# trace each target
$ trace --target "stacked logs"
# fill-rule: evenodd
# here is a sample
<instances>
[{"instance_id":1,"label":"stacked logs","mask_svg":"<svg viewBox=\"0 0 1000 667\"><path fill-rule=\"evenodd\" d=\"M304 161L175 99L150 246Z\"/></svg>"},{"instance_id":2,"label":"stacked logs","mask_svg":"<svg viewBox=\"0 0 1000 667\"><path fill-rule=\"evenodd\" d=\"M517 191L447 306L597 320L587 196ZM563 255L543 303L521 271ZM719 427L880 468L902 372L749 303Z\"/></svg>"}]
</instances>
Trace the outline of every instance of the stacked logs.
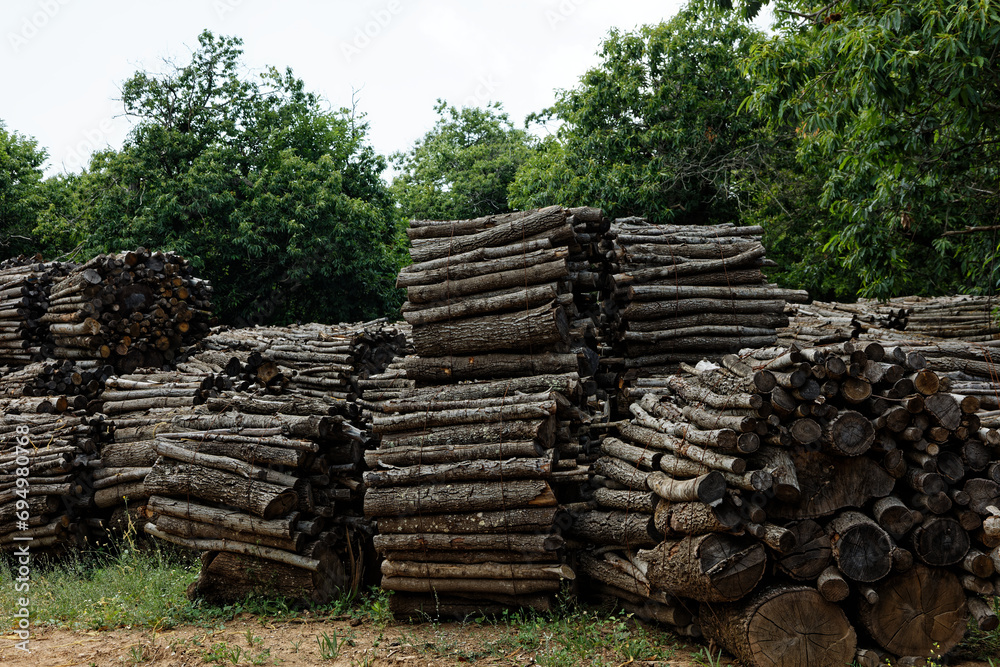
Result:
<instances>
[{"instance_id":1,"label":"stacked logs","mask_svg":"<svg viewBox=\"0 0 1000 667\"><path fill-rule=\"evenodd\" d=\"M207 333L213 320L210 310L211 285L195 277L187 260L171 253L152 253L141 248L133 252L97 256L76 268L66 277L51 286L47 311L39 320L46 324L53 338L52 357L70 359L87 368L110 363L120 372L130 373L141 367L158 368L173 362L179 349L192 344Z\"/></svg>"},{"instance_id":2,"label":"stacked logs","mask_svg":"<svg viewBox=\"0 0 1000 667\"><path fill-rule=\"evenodd\" d=\"M402 315L411 324L414 352L367 385L364 404L372 412L373 430L382 442L367 458L365 514L379 520L375 546L384 555L382 587L394 591L391 606L399 614L463 615L474 610L497 611L511 607L548 608L563 579L575 576L563 563L563 539L557 531L560 501L573 500L587 470L577 462L590 439L588 411L602 405L595 383L584 379L597 364L596 278L592 261L605 218L597 210L552 208L462 221L414 221L409 230L414 264L401 271L397 285L408 289Z\"/></svg>"},{"instance_id":3,"label":"stacked logs","mask_svg":"<svg viewBox=\"0 0 1000 667\"><path fill-rule=\"evenodd\" d=\"M310 324L286 327L258 327L214 332L201 343L200 350L193 350L185 367L215 372L225 371L232 376L237 375L240 363L248 381L270 384L280 373L284 391L319 398L333 398L349 401L358 397L360 390L359 383L371 375L380 373L405 346L406 336L398 327L387 325L384 319L365 323L333 325Z\"/></svg>"},{"instance_id":4,"label":"stacked logs","mask_svg":"<svg viewBox=\"0 0 1000 667\"><path fill-rule=\"evenodd\" d=\"M846 343L825 348L756 351L757 358L723 357L723 367L686 368L691 375L663 377L665 389L630 406L633 420L618 425L618 437L604 440L588 510L577 515L573 529L577 537L603 547L581 555L578 569L599 582L600 590L690 634L704 633L750 664L865 664L889 655L908 658L947 652L961 640L969 613L983 630L996 627L998 620L982 597L996 595L1000 575L1000 451L989 443L997 434L980 430L975 400L941 391L938 375L924 368L920 355L871 343Z\"/></svg>"},{"instance_id":5,"label":"stacked logs","mask_svg":"<svg viewBox=\"0 0 1000 667\"><path fill-rule=\"evenodd\" d=\"M94 459L102 421L101 416L88 416L83 410L54 412L52 403L57 399L23 398L0 400L0 510L0 551L11 552L26 546L31 553L54 553L86 545L89 532L88 517L93 495L91 473L96 464Z\"/></svg>"},{"instance_id":6,"label":"stacked logs","mask_svg":"<svg viewBox=\"0 0 1000 667\"><path fill-rule=\"evenodd\" d=\"M41 321L49 304L49 291L54 281L58 281L70 271L73 265L57 262L40 262L22 257L3 261L0 265L0 364L22 365L41 360L50 355L52 350L51 339L48 329Z\"/></svg>"},{"instance_id":7,"label":"stacked logs","mask_svg":"<svg viewBox=\"0 0 1000 667\"><path fill-rule=\"evenodd\" d=\"M80 368L70 360L60 361L37 362L0 374L0 395L11 397L32 396L63 396L72 397L81 396L85 399L95 399L103 389L105 381L114 374L114 368L108 364L92 369Z\"/></svg>"},{"instance_id":8,"label":"stacked logs","mask_svg":"<svg viewBox=\"0 0 1000 667\"><path fill-rule=\"evenodd\" d=\"M626 384L637 377L676 371L680 362L694 363L703 358L716 358L745 347L767 346L776 343L776 328L788 324L783 311L786 301L805 302L810 299L805 291L781 289L769 284L761 269L774 263L764 257L760 227L655 225L640 218L627 218L615 220L601 245L611 263L609 291L604 305L616 343L616 357L606 360L608 368L625 370Z\"/></svg>"},{"instance_id":9,"label":"stacked logs","mask_svg":"<svg viewBox=\"0 0 1000 667\"><path fill-rule=\"evenodd\" d=\"M225 393L207 399L205 405L173 416L151 434L154 461L143 483L148 494L146 534L203 552L201 574L188 593L215 602L231 602L252 594L275 595L321 603L329 601L337 590L360 579L360 539L355 535L361 486L357 477L363 433L352 425L344 402L293 396L254 395L240 392Z\"/></svg>"}]
</instances>

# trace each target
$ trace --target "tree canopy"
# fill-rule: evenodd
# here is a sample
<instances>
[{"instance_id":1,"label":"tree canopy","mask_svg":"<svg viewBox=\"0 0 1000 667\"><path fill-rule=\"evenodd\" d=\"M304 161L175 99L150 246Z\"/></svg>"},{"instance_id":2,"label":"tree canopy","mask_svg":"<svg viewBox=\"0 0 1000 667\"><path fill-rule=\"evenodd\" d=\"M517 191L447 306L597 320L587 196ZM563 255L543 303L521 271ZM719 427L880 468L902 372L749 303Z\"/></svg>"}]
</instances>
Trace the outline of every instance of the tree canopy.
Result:
<instances>
[{"instance_id":1,"label":"tree canopy","mask_svg":"<svg viewBox=\"0 0 1000 667\"><path fill-rule=\"evenodd\" d=\"M36 252L37 246L34 233L41 212L47 205L41 186L43 174L41 168L47 157L46 152L39 148L36 141L15 132L8 132L0 121L0 246L5 256Z\"/></svg>"},{"instance_id":2,"label":"tree canopy","mask_svg":"<svg viewBox=\"0 0 1000 667\"><path fill-rule=\"evenodd\" d=\"M124 112L137 121L123 148L95 153L81 187L92 200L84 215L90 250L110 251L141 245L176 251L190 258L216 288L216 305L225 320L255 322L309 319L332 321L366 318L390 312L399 304L393 281L398 262L398 227L390 193L379 177L386 164L366 143L367 124L349 109L329 110L288 70L269 69L253 79L241 75L241 39L203 34L189 64L170 64L164 74L137 73L123 85Z\"/></svg>"},{"instance_id":3,"label":"tree canopy","mask_svg":"<svg viewBox=\"0 0 1000 667\"><path fill-rule=\"evenodd\" d=\"M1000 5L992 0L848 1L815 6L786 0L776 4L778 34L756 45L746 63L747 75L756 83L747 105L773 128L794 128L799 166L820 181L819 204L831 215L830 247L844 255L846 268L859 277L864 295L886 297L900 294L995 290L1000 276L997 269L1000 214L1000 135Z\"/></svg>"},{"instance_id":4,"label":"tree canopy","mask_svg":"<svg viewBox=\"0 0 1000 667\"><path fill-rule=\"evenodd\" d=\"M407 152L394 155L393 160L400 172L394 179L392 188L398 199L403 215L410 219L466 219L511 211L506 193L516 173L532 152L533 138L524 130L516 129L500 104L494 103L482 108L466 107L459 109L439 99L435 110L439 117L434 127Z\"/></svg>"},{"instance_id":5,"label":"tree canopy","mask_svg":"<svg viewBox=\"0 0 1000 667\"><path fill-rule=\"evenodd\" d=\"M579 87L559 94L554 105L531 119L538 122L558 121L559 127L519 172L511 189L512 202L521 207L553 204L599 206L612 215L646 215L660 222L710 223L736 220L748 201L748 183L767 148L761 130L766 123L749 115L736 113L741 101L751 93L751 84L741 69L741 60L763 36L744 22L696 2L684 8L670 21L629 32L613 30L600 48L601 64L583 75Z\"/></svg>"}]
</instances>

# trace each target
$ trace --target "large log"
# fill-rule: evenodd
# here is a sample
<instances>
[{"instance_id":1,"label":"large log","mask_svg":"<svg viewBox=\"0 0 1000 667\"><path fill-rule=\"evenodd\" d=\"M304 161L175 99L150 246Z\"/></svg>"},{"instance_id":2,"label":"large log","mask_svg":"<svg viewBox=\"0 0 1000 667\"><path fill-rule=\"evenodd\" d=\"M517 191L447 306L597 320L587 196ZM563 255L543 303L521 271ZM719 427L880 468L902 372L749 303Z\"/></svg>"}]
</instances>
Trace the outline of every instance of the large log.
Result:
<instances>
[{"instance_id":1,"label":"large log","mask_svg":"<svg viewBox=\"0 0 1000 667\"><path fill-rule=\"evenodd\" d=\"M395 283L397 288L407 288L420 285L441 285L450 283L453 288L445 292L451 296L461 296L460 281L472 278L512 271L523 271L529 267L565 259L569 253L567 248L558 248L554 249L541 249L516 255L479 262L455 262L443 267L418 271L400 272Z\"/></svg>"},{"instance_id":2,"label":"large log","mask_svg":"<svg viewBox=\"0 0 1000 667\"><path fill-rule=\"evenodd\" d=\"M364 512L367 517L385 517L427 513L466 512L552 506L556 504L556 497L547 482L539 480L517 480L509 482L467 483L418 487L388 488L369 489L364 498Z\"/></svg>"},{"instance_id":3,"label":"large log","mask_svg":"<svg viewBox=\"0 0 1000 667\"><path fill-rule=\"evenodd\" d=\"M504 245L527 238L565 224L566 214L559 206L551 206L521 219L512 221L472 235L428 241L412 247L410 253L413 262L424 262L441 257L470 251L478 248Z\"/></svg>"},{"instance_id":4,"label":"large log","mask_svg":"<svg viewBox=\"0 0 1000 667\"><path fill-rule=\"evenodd\" d=\"M426 357L407 356L402 362L409 379L421 382L440 384L468 380L513 377L529 375L560 374L578 372L578 363L576 355L570 354L541 353L533 354L502 354L498 353L462 356Z\"/></svg>"},{"instance_id":5,"label":"large log","mask_svg":"<svg viewBox=\"0 0 1000 667\"><path fill-rule=\"evenodd\" d=\"M380 415L373 418L372 429L374 433L385 433L426 429L442 426L454 426L464 424L481 424L522 420L544 419L556 413L556 400L545 400L537 403L521 404L517 403L483 408L465 408L435 411L430 410L420 413L409 413Z\"/></svg>"},{"instance_id":6,"label":"large log","mask_svg":"<svg viewBox=\"0 0 1000 667\"><path fill-rule=\"evenodd\" d=\"M494 533L523 533L534 532L539 534L550 531L555 527L557 508L553 507L544 508L514 509L502 511L484 511L472 513L390 517L381 518L376 521L380 534L417 533L475 534Z\"/></svg>"},{"instance_id":7,"label":"large log","mask_svg":"<svg viewBox=\"0 0 1000 667\"><path fill-rule=\"evenodd\" d=\"M145 481L145 489L148 494L197 498L213 502L223 503L239 508L266 519L272 519L290 512L298 503L298 495L289 488L257 480L252 480L227 472L184 463L176 463L160 458Z\"/></svg>"},{"instance_id":8,"label":"large log","mask_svg":"<svg viewBox=\"0 0 1000 667\"><path fill-rule=\"evenodd\" d=\"M860 512L854 511L845 511L829 523L833 555L841 572L846 576L856 581L865 582L874 582L884 577L890 572L892 565L891 553L894 546L888 533L870 518Z\"/></svg>"},{"instance_id":9,"label":"large log","mask_svg":"<svg viewBox=\"0 0 1000 667\"><path fill-rule=\"evenodd\" d=\"M744 600L731 604L702 604L699 616L704 634L749 665L757 667L841 667L854 661L857 643L856 633L841 608L825 600L814 588L778 584L765 588Z\"/></svg>"},{"instance_id":10,"label":"large log","mask_svg":"<svg viewBox=\"0 0 1000 667\"><path fill-rule=\"evenodd\" d=\"M564 539L558 535L542 534L479 534L453 535L433 533L421 534L394 534L376 535L373 539L375 548L380 552L410 551L414 552L451 550L456 551L481 551L488 550L517 552L523 554L543 554L556 551L564 545ZM405 558L394 558L399 561Z\"/></svg>"},{"instance_id":11,"label":"large log","mask_svg":"<svg viewBox=\"0 0 1000 667\"><path fill-rule=\"evenodd\" d=\"M896 574L875 585L878 601L873 604L862 598L859 602L859 617L870 634L885 650L897 655L926 657L946 654L960 642L965 632L968 613L965 593L955 575L941 568L929 568L918 564L906 572Z\"/></svg>"},{"instance_id":12,"label":"large log","mask_svg":"<svg viewBox=\"0 0 1000 667\"><path fill-rule=\"evenodd\" d=\"M829 565L832 557L832 551L830 537L820 524L810 519L791 523L788 528L796 538L796 546L790 551L783 553L778 563L780 569L793 578L804 581L812 580L819 576Z\"/></svg>"},{"instance_id":13,"label":"large log","mask_svg":"<svg viewBox=\"0 0 1000 667\"><path fill-rule=\"evenodd\" d=\"M212 604L230 604L244 599L248 596L272 597L276 596L318 604L327 604L337 592L349 583L341 561L331 554L324 554L323 565L315 572L295 566L241 554L221 552L208 552L202 556L202 570L197 581L188 588L189 598L201 598Z\"/></svg>"},{"instance_id":14,"label":"large log","mask_svg":"<svg viewBox=\"0 0 1000 667\"><path fill-rule=\"evenodd\" d=\"M512 310L525 310L561 299L557 282L549 284L535 285L519 290L501 290L497 294L490 296L486 295L449 300L442 304L409 304L402 311L404 319L413 326Z\"/></svg>"},{"instance_id":15,"label":"large log","mask_svg":"<svg viewBox=\"0 0 1000 667\"><path fill-rule=\"evenodd\" d=\"M520 441L533 440L544 446L549 446L553 443L555 432L555 419L550 417L546 419L506 421L500 423L478 424L467 424L414 431L385 433L382 438L381 447L392 450L398 447L437 447L482 444L499 444L505 442L515 443Z\"/></svg>"},{"instance_id":16,"label":"large log","mask_svg":"<svg viewBox=\"0 0 1000 667\"><path fill-rule=\"evenodd\" d=\"M519 442L502 442L495 444L439 445L421 447L415 446L402 446L365 451L365 461L369 467L374 468L381 464L392 466L409 466L413 465L449 463L476 460L506 460L512 458L534 458L546 451L531 440Z\"/></svg>"},{"instance_id":17,"label":"large log","mask_svg":"<svg viewBox=\"0 0 1000 667\"><path fill-rule=\"evenodd\" d=\"M638 557L648 564L647 576L653 585L673 595L709 602L738 600L748 594L762 578L766 565L766 552L760 543L727 535L712 533L698 536L689 536L676 540L665 540L653 549L640 551Z\"/></svg>"},{"instance_id":18,"label":"large log","mask_svg":"<svg viewBox=\"0 0 1000 667\"><path fill-rule=\"evenodd\" d=\"M412 561L401 561L385 560L381 566L381 573L386 577L400 577L438 579L450 578L463 580L470 579L549 580L575 579L575 572L567 565L508 563L487 563L469 564L431 563Z\"/></svg>"},{"instance_id":19,"label":"large log","mask_svg":"<svg viewBox=\"0 0 1000 667\"><path fill-rule=\"evenodd\" d=\"M267 520L230 509L212 507L184 500L170 498L154 495L149 498L147 505L147 515L152 516L160 514L211 524L234 531L286 539L291 539L298 513L293 513L283 518Z\"/></svg>"},{"instance_id":20,"label":"large log","mask_svg":"<svg viewBox=\"0 0 1000 667\"><path fill-rule=\"evenodd\" d=\"M581 514L574 519L572 529L573 534L591 544L618 545L630 548L652 547L659 541L659 533L654 529L652 517L647 514L618 511L605 512L597 511L589 511Z\"/></svg>"},{"instance_id":21,"label":"large log","mask_svg":"<svg viewBox=\"0 0 1000 667\"><path fill-rule=\"evenodd\" d=\"M560 306L544 305L530 310L437 322L413 327L413 346L418 355L428 357L522 349L541 348L555 344L568 342L568 322L564 309Z\"/></svg>"},{"instance_id":22,"label":"large log","mask_svg":"<svg viewBox=\"0 0 1000 667\"><path fill-rule=\"evenodd\" d=\"M476 460L437 464L421 464L395 469L366 471L363 475L364 482L369 488L426 484L439 484L472 481L499 481L519 479L542 479L550 477L552 472L552 457L527 459L510 459L498 461Z\"/></svg>"},{"instance_id":23,"label":"large log","mask_svg":"<svg viewBox=\"0 0 1000 667\"><path fill-rule=\"evenodd\" d=\"M801 491L799 503L774 502L767 506L768 515L780 519L799 519L814 518L831 515L842 509L862 506L871 500L889 495L893 489L895 481L878 463L865 456L846 458L832 457L820 452L811 452L798 448L791 448L789 452L794 463Z\"/></svg>"}]
</instances>

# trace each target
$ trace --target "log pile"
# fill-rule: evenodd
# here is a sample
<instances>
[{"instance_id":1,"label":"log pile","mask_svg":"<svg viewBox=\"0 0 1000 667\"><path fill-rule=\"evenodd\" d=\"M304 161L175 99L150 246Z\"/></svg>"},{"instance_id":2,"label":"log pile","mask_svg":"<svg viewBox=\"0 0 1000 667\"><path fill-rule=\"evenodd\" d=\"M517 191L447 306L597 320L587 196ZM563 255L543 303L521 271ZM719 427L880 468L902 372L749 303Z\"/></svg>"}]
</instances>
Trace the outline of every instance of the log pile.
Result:
<instances>
[{"instance_id":1,"label":"log pile","mask_svg":"<svg viewBox=\"0 0 1000 667\"><path fill-rule=\"evenodd\" d=\"M607 412L607 401L588 378L596 367L598 277L592 269L599 234L606 223L598 210L550 208L465 221L414 221L409 229L414 264L401 271L397 285L408 289L402 315L412 326L414 352L366 385L364 405L370 410L379 448L367 453L365 514L378 520L375 548L384 556L382 587L396 592L389 600L396 614L463 615L472 611L495 612L512 607L548 609L561 581L575 576L563 561L559 502L573 501L587 470L577 462L589 440L590 412Z\"/></svg>"},{"instance_id":2,"label":"log pile","mask_svg":"<svg viewBox=\"0 0 1000 667\"><path fill-rule=\"evenodd\" d=\"M355 406L332 399L225 392L207 398L203 405L175 414L156 426L141 426L151 450L141 463L154 459L142 485L148 495L146 534L203 552L201 574L188 593L215 602L232 602L252 593L324 603L359 574L361 538L355 534L363 521L359 514L361 483L358 476L363 432L350 423L357 411Z\"/></svg>"},{"instance_id":3,"label":"log pile","mask_svg":"<svg viewBox=\"0 0 1000 667\"><path fill-rule=\"evenodd\" d=\"M761 269L774 264L765 258L761 227L655 225L637 217L615 220L601 245L609 260L610 279L604 306L615 343L615 355L604 362L609 369L624 371L626 384L639 377L676 371L680 362L694 363L703 358L715 359L746 347L765 347L776 343L776 328L788 324L783 312L786 302L805 302L810 299L805 291L782 289L768 283Z\"/></svg>"},{"instance_id":4,"label":"log pile","mask_svg":"<svg viewBox=\"0 0 1000 667\"><path fill-rule=\"evenodd\" d=\"M83 397L82 403L97 397L103 389L105 381L114 374L114 368L108 364L91 369L82 369L70 360L58 361L36 362L0 373L0 395L10 397L34 396L41 397L48 396Z\"/></svg>"},{"instance_id":5,"label":"log pile","mask_svg":"<svg viewBox=\"0 0 1000 667\"><path fill-rule=\"evenodd\" d=\"M683 634L708 636L742 660L752 665L873 664L887 656L910 660L948 652L963 638L968 616L983 630L997 627L997 618L984 598L997 594L1000 578L1000 452L997 432L980 429L976 400L942 391L939 375L925 368L921 355L868 341L805 349L761 349L742 359L724 356L721 365L684 366L687 374L662 377L656 391L630 406L632 420L618 425L617 437L604 440L586 510L578 512L573 526L574 538L599 546L579 556L578 570L595 581L597 591L616 598L644 615L678 626Z\"/></svg>"},{"instance_id":6,"label":"log pile","mask_svg":"<svg viewBox=\"0 0 1000 667\"><path fill-rule=\"evenodd\" d=\"M88 416L84 410L67 411L64 396L60 407L58 399L26 397L18 399L0 399L0 551L12 552L26 545L32 554L55 553L85 546L91 527L88 523L93 493L91 475L95 466L96 446L102 426L102 416Z\"/></svg>"},{"instance_id":7,"label":"log pile","mask_svg":"<svg viewBox=\"0 0 1000 667\"><path fill-rule=\"evenodd\" d=\"M214 320L210 311L211 286L205 281L194 276L187 260L172 253L152 253L141 248L135 251L98 256L72 270L66 277L52 285L45 314L41 318L53 340L52 357L74 360L82 367L92 368L111 363L120 373L132 373L138 368L160 368L173 362L179 349L192 344L206 334Z\"/></svg>"},{"instance_id":8,"label":"log pile","mask_svg":"<svg viewBox=\"0 0 1000 667\"><path fill-rule=\"evenodd\" d=\"M236 388L247 389L253 384L271 386L278 382L284 392L305 396L352 401L360 395L360 382L383 371L406 345L406 334L397 326L389 325L383 319L365 323L332 325L310 324L285 327L258 327L242 329L224 329L214 332L199 345L199 349L190 351L186 362L178 367L205 372L225 373L241 379Z\"/></svg>"},{"instance_id":9,"label":"log pile","mask_svg":"<svg viewBox=\"0 0 1000 667\"><path fill-rule=\"evenodd\" d=\"M34 259L19 257L0 262L0 364L19 366L42 360L52 354L52 341L49 331L42 321L49 304L49 292L54 281L60 280L73 268L72 264L56 262L40 262Z\"/></svg>"}]
</instances>

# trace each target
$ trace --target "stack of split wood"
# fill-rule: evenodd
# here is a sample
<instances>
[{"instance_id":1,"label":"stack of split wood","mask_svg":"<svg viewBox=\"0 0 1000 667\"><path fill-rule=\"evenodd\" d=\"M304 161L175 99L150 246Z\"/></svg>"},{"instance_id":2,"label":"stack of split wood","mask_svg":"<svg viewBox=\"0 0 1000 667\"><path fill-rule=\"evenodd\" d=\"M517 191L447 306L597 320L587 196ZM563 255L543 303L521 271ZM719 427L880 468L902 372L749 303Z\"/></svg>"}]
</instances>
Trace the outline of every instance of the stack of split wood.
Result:
<instances>
[{"instance_id":1,"label":"stack of split wood","mask_svg":"<svg viewBox=\"0 0 1000 667\"><path fill-rule=\"evenodd\" d=\"M875 664L890 655L912 660L949 651L963 638L968 616L983 630L998 626L988 598L1000 590L1000 456L996 432L981 429L976 399L941 391L940 379L918 354L867 342L801 350L763 349L744 359L723 357L723 366L685 367L691 374L664 377L657 390L631 406L632 421L618 425L619 437L605 439L589 511L578 514L574 527L577 537L604 546L580 557L578 569L599 582L600 590L690 634L704 633L749 665L810 665Z\"/></svg>"},{"instance_id":2,"label":"stack of split wood","mask_svg":"<svg viewBox=\"0 0 1000 667\"><path fill-rule=\"evenodd\" d=\"M95 465L96 445L102 425L101 416L87 416L84 411L54 413L52 403L55 399L23 398L0 400L0 500L0 551L11 552L27 544L31 553L56 552L85 546L90 527L88 522L93 495L91 473Z\"/></svg>"},{"instance_id":3,"label":"stack of split wood","mask_svg":"<svg viewBox=\"0 0 1000 667\"><path fill-rule=\"evenodd\" d=\"M305 396L351 401L359 396L359 383L374 374L380 373L406 345L405 333L397 326L387 324L383 319L365 323L330 325L313 324L285 327L260 327L218 331L206 338L181 367L212 372L223 372L244 379L246 389L252 384L274 385L277 380L285 391Z\"/></svg>"},{"instance_id":4,"label":"stack of split wood","mask_svg":"<svg viewBox=\"0 0 1000 667\"><path fill-rule=\"evenodd\" d=\"M42 318L49 305L49 291L53 282L61 279L72 269L73 265L59 262L41 262L23 257L5 260L0 265L0 364L23 365L46 358L52 351L51 338Z\"/></svg>"},{"instance_id":5,"label":"stack of split wood","mask_svg":"<svg viewBox=\"0 0 1000 667\"><path fill-rule=\"evenodd\" d=\"M365 406L373 412L373 430L382 443L367 455L365 514L378 519L377 549L384 555L382 587L396 592L390 603L398 614L462 615L474 610L497 611L511 607L548 608L563 579L575 576L563 563L563 539L558 532L558 502L574 501L587 470L577 460L589 439L590 414L600 402L596 383L586 378L596 365L596 277L591 261L604 220L599 210L552 208L463 221L414 221L409 231L414 264L402 271L397 284L408 289L403 315L413 326L413 352L366 387Z\"/></svg>"},{"instance_id":6,"label":"stack of split wood","mask_svg":"<svg viewBox=\"0 0 1000 667\"><path fill-rule=\"evenodd\" d=\"M785 301L805 302L810 299L805 291L782 289L768 283L761 269L774 263L765 258L760 227L655 225L640 218L627 218L614 221L602 246L611 263L609 291L604 305L616 343L616 356L605 361L610 369L624 369L626 383L637 377L676 371L680 362L694 363L703 358L715 359L742 348L774 345L777 327L786 326Z\"/></svg>"},{"instance_id":7,"label":"stack of split wood","mask_svg":"<svg viewBox=\"0 0 1000 667\"><path fill-rule=\"evenodd\" d=\"M54 344L52 357L76 360L83 368L112 363L119 372L130 373L141 367L159 368L173 362L179 349L192 344L206 334L213 320L210 310L211 285L194 276L187 260L171 253L151 253L141 248L133 252L98 256L74 269L68 276L51 286L47 311L39 320L47 325Z\"/></svg>"}]
</instances>

